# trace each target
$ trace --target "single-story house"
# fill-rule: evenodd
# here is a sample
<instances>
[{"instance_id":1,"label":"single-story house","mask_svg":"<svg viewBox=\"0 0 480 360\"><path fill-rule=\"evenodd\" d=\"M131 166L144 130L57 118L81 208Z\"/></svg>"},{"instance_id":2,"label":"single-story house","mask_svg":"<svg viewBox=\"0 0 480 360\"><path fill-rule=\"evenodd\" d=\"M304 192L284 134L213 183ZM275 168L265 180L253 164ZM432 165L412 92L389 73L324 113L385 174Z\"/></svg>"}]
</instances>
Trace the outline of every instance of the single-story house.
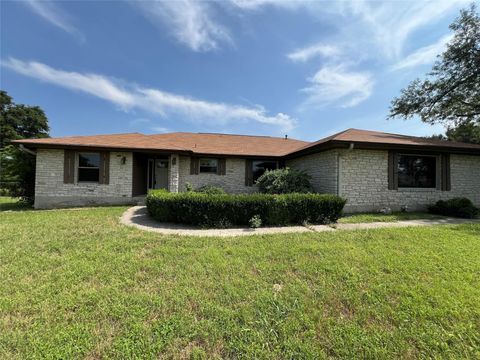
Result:
<instances>
[{"instance_id":1,"label":"single-story house","mask_svg":"<svg viewBox=\"0 0 480 360\"><path fill-rule=\"evenodd\" d=\"M185 191L188 182L195 188L204 185L220 186L230 193L249 193L258 191L254 182L266 170L285 166L306 171L312 178L312 184L317 192L337 194L347 199L346 212L374 211L386 206L396 210L406 206L413 210L422 209L440 199L467 197L480 207L480 145L436 140L364 130L349 129L315 142L308 142L287 138L184 132L150 135L138 133L20 140L16 141L24 150L36 153L35 208L47 208L99 204L128 204L137 202L151 189L165 188L172 192Z\"/></svg>"}]
</instances>

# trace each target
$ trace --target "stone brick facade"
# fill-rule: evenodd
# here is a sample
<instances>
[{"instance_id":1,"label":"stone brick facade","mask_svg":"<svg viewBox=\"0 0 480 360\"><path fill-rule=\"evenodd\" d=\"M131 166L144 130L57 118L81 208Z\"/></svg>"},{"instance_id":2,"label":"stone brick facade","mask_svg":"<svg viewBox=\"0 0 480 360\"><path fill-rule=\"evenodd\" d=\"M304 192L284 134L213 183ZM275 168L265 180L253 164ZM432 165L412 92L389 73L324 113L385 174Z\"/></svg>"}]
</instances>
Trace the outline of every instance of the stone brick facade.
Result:
<instances>
[{"instance_id":1,"label":"stone brick facade","mask_svg":"<svg viewBox=\"0 0 480 360\"><path fill-rule=\"evenodd\" d=\"M387 206L397 210L406 205L412 210L423 210L429 205L441 199L447 199L457 197L466 197L472 200L476 205L480 207L480 156L462 155L451 155L450 159L451 165L451 191L443 191L435 189L415 189L401 188L397 190L388 190L388 151L374 150L341 150L339 154L339 195L348 199L345 211L349 212L370 211L377 211L381 208Z\"/></svg>"},{"instance_id":2,"label":"stone brick facade","mask_svg":"<svg viewBox=\"0 0 480 360\"><path fill-rule=\"evenodd\" d=\"M172 154L169 158L169 167L168 178L169 176L168 183L168 188L170 192L179 192L179 183L180 177L179 179L180 160L180 156L176 154Z\"/></svg>"},{"instance_id":3,"label":"stone brick facade","mask_svg":"<svg viewBox=\"0 0 480 360\"><path fill-rule=\"evenodd\" d=\"M197 175L190 175L190 157L186 156L180 156L179 181L178 191L185 191L187 182L191 184L194 189L206 185L212 185L222 187L227 193L250 193L258 191L257 186L245 186L245 159L233 158L226 158L226 175L220 175L209 173L200 173Z\"/></svg>"},{"instance_id":4,"label":"stone brick facade","mask_svg":"<svg viewBox=\"0 0 480 360\"><path fill-rule=\"evenodd\" d=\"M446 199L456 197L467 197L480 207L480 156L458 155L452 154L450 158L451 168L451 191L443 191L435 189L408 189L388 190L388 150L348 150L331 150L309 155L286 161L286 166L307 171L312 177L312 184L317 192L337 194L348 200L345 212L377 211L381 208L387 206L397 210L406 205L412 210L421 210L440 199ZM63 184L64 151L56 149L38 149L37 156L35 208L45 208L105 204L126 204L133 203L132 192L132 178L133 164L131 152L110 152L110 184L84 183ZM196 175L190 175L190 157L171 154L169 160L169 188L171 192L185 191L187 182L195 188L205 185L212 185L221 187L230 193L250 193L258 191L257 186L245 186L245 159L237 158L226 158L226 175L203 173ZM124 165L121 160L122 156L127 159Z\"/></svg>"},{"instance_id":5,"label":"stone brick facade","mask_svg":"<svg viewBox=\"0 0 480 360\"><path fill-rule=\"evenodd\" d=\"M110 169L109 184L104 185L96 183L80 183L76 182L77 176L75 172L75 181L73 184L64 184L64 150L52 149L38 149L36 163L35 208L45 208L79 206L101 204L119 204L132 202L132 152L110 152ZM121 163L122 156L126 158L125 164Z\"/></svg>"},{"instance_id":6,"label":"stone brick facade","mask_svg":"<svg viewBox=\"0 0 480 360\"><path fill-rule=\"evenodd\" d=\"M338 151L333 150L317 153L286 161L286 166L295 169L305 171L312 177L311 182L315 191L322 193L329 193L336 194L338 190L337 188L338 182L337 183L338 171Z\"/></svg>"}]
</instances>

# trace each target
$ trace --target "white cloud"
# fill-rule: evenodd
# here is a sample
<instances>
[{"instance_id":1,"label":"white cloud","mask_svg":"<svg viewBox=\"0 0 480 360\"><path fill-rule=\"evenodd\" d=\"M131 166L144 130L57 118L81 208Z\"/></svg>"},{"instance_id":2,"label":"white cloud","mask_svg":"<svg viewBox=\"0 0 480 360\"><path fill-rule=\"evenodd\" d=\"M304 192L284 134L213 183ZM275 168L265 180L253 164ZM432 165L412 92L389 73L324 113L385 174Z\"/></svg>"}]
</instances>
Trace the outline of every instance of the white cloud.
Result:
<instances>
[{"instance_id":1,"label":"white cloud","mask_svg":"<svg viewBox=\"0 0 480 360\"><path fill-rule=\"evenodd\" d=\"M453 35L451 34L443 37L433 44L420 48L403 59L396 63L393 67L394 70L398 70L433 63L437 57L439 55L444 52L445 49L448 42L453 39Z\"/></svg>"},{"instance_id":2,"label":"white cloud","mask_svg":"<svg viewBox=\"0 0 480 360\"><path fill-rule=\"evenodd\" d=\"M398 58L401 54L405 43L412 34L419 29L445 16L453 11L457 11L462 4L466 4L470 0L439 0L437 1L424 1L408 2L404 1L383 3L362 1L341 2L339 5L339 11L345 15L352 15L361 21L361 25L353 21L350 30L350 35L352 39L357 37L360 44L364 43L366 39L372 39L387 58L394 59Z\"/></svg>"},{"instance_id":3,"label":"white cloud","mask_svg":"<svg viewBox=\"0 0 480 360\"><path fill-rule=\"evenodd\" d=\"M142 13L156 25L160 25L167 28L170 33L181 43L194 51L208 51L217 49L221 43L231 43L232 41L227 29L220 24L215 20L212 7L209 2L205 2L190 0L165 1L157 0L155 1L136 1L132 2L142 11Z\"/></svg>"},{"instance_id":4,"label":"white cloud","mask_svg":"<svg viewBox=\"0 0 480 360\"><path fill-rule=\"evenodd\" d=\"M268 6L274 6L283 8L288 9L295 9L307 5L309 1L295 0L229 0L233 5L241 9L246 10L257 10L263 7Z\"/></svg>"},{"instance_id":5,"label":"white cloud","mask_svg":"<svg viewBox=\"0 0 480 360\"><path fill-rule=\"evenodd\" d=\"M291 61L296 62L306 62L315 57L321 56L322 57L333 57L339 55L340 51L336 46L322 44L318 43L320 44L316 44L300 49L296 50L291 53L287 54L287 56Z\"/></svg>"},{"instance_id":6,"label":"white cloud","mask_svg":"<svg viewBox=\"0 0 480 360\"><path fill-rule=\"evenodd\" d=\"M159 126L155 126L151 127L151 130L159 133L166 133L170 131L168 128Z\"/></svg>"},{"instance_id":7,"label":"white cloud","mask_svg":"<svg viewBox=\"0 0 480 360\"><path fill-rule=\"evenodd\" d=\"M55 26L78 38L82 41L85 41L84 35L76 28L70 23L69 15L64 12L64 11L51 1L43 0L27 0L25 3L36 13Z\"/></svg>"},{"instance_id":8,"label":"white cloud","mask_svg":"<svg viewBox=\"0 0 480 360\"><path fill-rule=\"evenodd\" d=\"M18 73L73 90L78 90L111 102L123 108L131 107L135 102L134 95L117 84L113 80L100 75L87 73L83 74L75 72L69 72L55 69L47 65L36 62L25 62L14 58L10 58L6 61L2 62L2 65Z\"/></svg>"},{"instance_id":9,"label":"white cloud","mask_svg":"<svg viewBox=\"0 0 480 360\"><path fill-rule=\"evenodd\" d=\"M326 66L322 68L312 77L308 79L311 85L306 88L302 89L308 96L303 105L309 107L322 106L331 103L341 103L341 107L353 107L364 101L370 97L373 90L374 82L371 74L367 72L353 72L347 71L345 65L338 65L336 66Z\"/></svg>"},{"instance_id":10,"label":"white cloud","mask_svg":"<svg viewBox=\"0 0 480 360\"><path fill-rule=\"evenodd\" d=\"M163 117L171 117L177 115L186 120L202 123L215 124L222 124L241 121L251 121L278 127L282 130L291 130L295 125L296 121L288 115L281 113L274 115L269 115L263 106L254 106L250 107L232 104L205 101L156 89L141 87L137 85L123 83L118 80L96 74L72 72L55 69L47 65L36 62L26 62L12 58L2 62L2 65L18 73L66 88L83 92L111 102L125 110L136 109L157 114Z\"/></svg>"}]
</instances>

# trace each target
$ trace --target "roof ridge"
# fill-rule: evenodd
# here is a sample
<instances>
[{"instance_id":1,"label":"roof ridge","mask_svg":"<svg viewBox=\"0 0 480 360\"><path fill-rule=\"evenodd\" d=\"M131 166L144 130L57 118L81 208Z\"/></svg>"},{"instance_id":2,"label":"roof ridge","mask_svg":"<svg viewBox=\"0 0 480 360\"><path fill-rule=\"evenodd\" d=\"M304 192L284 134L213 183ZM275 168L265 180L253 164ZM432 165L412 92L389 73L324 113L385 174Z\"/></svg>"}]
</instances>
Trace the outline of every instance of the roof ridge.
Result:
<instances>
[{"instance_id":1,"label":"roof ridge","mask_svg":"<svg viewBox=\"0 0 480 360\"><path fill-rule=\"evenodd\" d=\"M209 132L167 132L169 133L150 134L146 136L158 136L176 134L202 135L207 135L228 136L248 137L259 138L264 138L279 139L283 140L286 138L279 136L260 135L238 134L221 133ZM309 141L296 139L297 138L289 138L288 136L287 140L293 140L301 142L310 143Z\"/></svg>"},{"instance_id":2,"label":"roof ridge","mask_svg":"<svg viewBox=\"0 0 480 360\"><path fill-rule=\"evenodd\" d=\"M82 135L70 135L66 136L54 137L52 138L77 138L94 137L98 137L100 136L105 137L110 136L129 135L135 135L133 134L144 135L144 136L146 135L139 132L129 132L127 133L118 133L106 134L102 134Z\"/></svg>"}]
</instances>

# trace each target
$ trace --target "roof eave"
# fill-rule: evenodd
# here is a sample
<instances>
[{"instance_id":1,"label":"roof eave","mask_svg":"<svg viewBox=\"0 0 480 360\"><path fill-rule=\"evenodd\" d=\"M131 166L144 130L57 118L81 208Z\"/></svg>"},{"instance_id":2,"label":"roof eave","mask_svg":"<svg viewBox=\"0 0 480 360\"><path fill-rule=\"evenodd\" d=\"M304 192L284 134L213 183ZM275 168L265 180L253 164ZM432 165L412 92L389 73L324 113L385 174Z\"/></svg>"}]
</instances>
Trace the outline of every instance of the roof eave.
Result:
<instances>
[{"instance_id":1,"label":"roof eave","mask_svg":"<svg viewBox=\"0 0 480 360\"><path fill-rule=\"evenodd\" d=\"M16 140L11 143L21 144L27 148L34 149L66 149L77 150L100 151L129 151L147 153L167 154L174 153L184 155L189 155L211 157L223 157L246 158L272 158L279 159L283 158L285 154L244 154L222 153L195 152L191 150L185 149L159 148L142 148L122 146L89 145L67 144L53 144L37 143L20 140Z\"/></svg>"},{"instance_id":2,"label":"roof eave","mask_svg":"<svg viewBox=\"0 0 480 360\"><path fill-rule=\"evenodd\" d=\"M426 144L422 145L408 144L395 144L354 141L336 140L332 140L319 144L303 149L298 150L290 153L285 156L288 159L307 155L332 149L344 149L349 148L352 143L355 149L378 150L421 151L424 152L446 153L470 155L480 155L480 149L449 146L434 145Z\"/></svg>"}]
</instances>

